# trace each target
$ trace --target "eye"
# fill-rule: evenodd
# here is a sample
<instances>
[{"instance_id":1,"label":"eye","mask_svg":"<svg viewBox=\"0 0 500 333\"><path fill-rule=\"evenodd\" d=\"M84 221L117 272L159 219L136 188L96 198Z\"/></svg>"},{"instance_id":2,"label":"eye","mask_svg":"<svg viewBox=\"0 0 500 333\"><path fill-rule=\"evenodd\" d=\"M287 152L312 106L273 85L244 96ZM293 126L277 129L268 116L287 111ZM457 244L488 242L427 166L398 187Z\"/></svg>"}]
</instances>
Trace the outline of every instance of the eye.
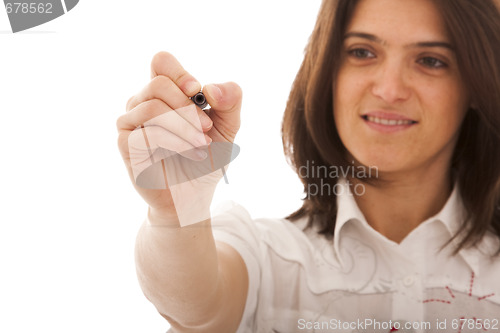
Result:
<instances>
[{"instance_id":1,"label":"eye","mask_svg":"<svg viewBox=\"0 0 500 333\"><path fill-rule=\"evenodd\" d=\"M432 69L436 69L443 68L447 67L447 64L446 64L442 61L433 57L425 57L419 60L420 65L421 64Z\"/></svg>"},{"instance_id":2,"label":"eye","mask_svg":"<svg viewBox=\"0 0 500 333\"><path fill-rule=\"evenodd\" d=\"M362 48L354 48L356 49L349 50L348 53L351 56L355 58L361 59L370 58L374 58L375 56L373 53L366 49Z\"/></svg>"}]
</instances>

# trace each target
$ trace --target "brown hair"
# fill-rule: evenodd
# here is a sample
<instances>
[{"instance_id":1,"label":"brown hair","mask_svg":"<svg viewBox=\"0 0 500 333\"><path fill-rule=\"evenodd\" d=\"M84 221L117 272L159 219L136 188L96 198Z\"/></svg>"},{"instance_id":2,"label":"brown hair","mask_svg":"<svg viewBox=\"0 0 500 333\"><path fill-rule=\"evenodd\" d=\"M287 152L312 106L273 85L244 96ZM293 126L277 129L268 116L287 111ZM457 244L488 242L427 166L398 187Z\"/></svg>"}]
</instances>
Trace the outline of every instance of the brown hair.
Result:
<instances>
[{"instance_id":1,"label":"brown hair","mask_svg":"<svg viewBox=\"0 0 500 333\"><path fill-rule=\"evenodd\" d=\"M452 160L452 168L467 214L464 226L453 238L463 234L456 251L466 247L476 245L489 230L500 238L500 14L494 0L433 0L442 16L456 51L458 64L473 102L465 117ZM323 0L316 24L305 50L305 56L290 93L282 123L282 138L285 155L296 172L312 161L316 167L348 168L347 151L339 137L333 117L333 92L336 84L335 80L342 60L342 45L347 26L359 0ZM291 221L308 216L308 227L317 226L320 234L332 237L334 232L337 209L335 194L329 191L327 195L310 195L307 189L314 185L319 187L327 185L333 188L339 178L327 176L321 177L300 177L306 194L302 207L287 217Z\"/></svg>"}]
</instances>

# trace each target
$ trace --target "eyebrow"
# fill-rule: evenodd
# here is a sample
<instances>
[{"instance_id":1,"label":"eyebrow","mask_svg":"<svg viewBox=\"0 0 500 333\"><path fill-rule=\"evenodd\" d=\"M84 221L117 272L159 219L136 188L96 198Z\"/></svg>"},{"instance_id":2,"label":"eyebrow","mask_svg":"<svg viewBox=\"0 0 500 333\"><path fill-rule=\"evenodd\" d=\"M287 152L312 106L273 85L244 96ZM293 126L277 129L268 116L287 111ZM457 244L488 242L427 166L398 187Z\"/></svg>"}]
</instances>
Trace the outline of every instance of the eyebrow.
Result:
<instances>
[{"instance_id":1,"label":"eyebrow","mask_svg":"<svg viewBox=\"0 0 500 333\"><path fill-rule=\"evenodd\" d=\"M448 49L454 51L453 47L450 43L446 42L438 41L421 41L423 42L418 42L407 45L404 47L440 47ZM384 45L388 44L387 42L372 34L360 32L350 32L345 34L344 40L348 38L355 37L363 38Z\"/></svg>"}]
</instances>

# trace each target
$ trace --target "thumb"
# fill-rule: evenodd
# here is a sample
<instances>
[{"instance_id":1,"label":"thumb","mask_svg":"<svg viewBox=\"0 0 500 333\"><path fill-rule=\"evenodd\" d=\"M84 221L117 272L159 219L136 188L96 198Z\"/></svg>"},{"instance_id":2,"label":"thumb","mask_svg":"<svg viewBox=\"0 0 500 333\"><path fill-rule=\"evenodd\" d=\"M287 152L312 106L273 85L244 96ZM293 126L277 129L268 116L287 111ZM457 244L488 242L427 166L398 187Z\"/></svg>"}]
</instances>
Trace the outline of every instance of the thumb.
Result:
<instances>
[{"instance_id":1,"label":"thumb","mask_svg":"<svg viewBox=\"0 0 500 333\"><path fill-rule=\"evenodd\" d=\"M213 130L218 131L221 135L229 141L233 141L240 126L240 113L242 102L242 91L238 84L231 82L227 82L222 84L211 84L204 86L203 91L211 108L210 107L209 115L215 124Z\"/></svg>"}]
</instances>

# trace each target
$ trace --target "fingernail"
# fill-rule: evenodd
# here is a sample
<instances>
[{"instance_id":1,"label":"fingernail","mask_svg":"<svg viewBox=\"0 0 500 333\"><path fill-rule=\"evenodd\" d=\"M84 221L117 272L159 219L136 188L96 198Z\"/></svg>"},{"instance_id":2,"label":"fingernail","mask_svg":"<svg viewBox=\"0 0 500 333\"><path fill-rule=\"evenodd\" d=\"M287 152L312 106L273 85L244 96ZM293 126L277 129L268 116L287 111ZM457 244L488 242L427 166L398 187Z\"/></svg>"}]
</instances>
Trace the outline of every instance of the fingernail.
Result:
<instances>
[{"instance_id":1,"label":"fingernail","mask_svg":"<svg viewBox=\"0 0 500 333\"><path fill-rule=\"evenodd\" d=\"M206 137L207 135L203 133L199 133L196 138L195 145L195 147L202 147L208 145Z\"/></svg>"},{"instance_id":2,"label":"fingernail","mask_svg":"<svg viewBox=\"0 0 500 333\"><path fill-rule=\"evenodd\" d=\"M207 153L205 151L201 150L197 150L196 152L196 156L200 158L202 160L203 160L207 157Z\"/></svg>"},{"instance_id":3,"label":"fingernail","mask_svg":"<svg viewBox=\"0 0 500 333\"><path fill-rule=\"evenodd\" d=\"M214 84L209 84L211 85L207 85L206 87L208 91L207 91L210 96L213 100L218 101L220 100L222 96L222 92L218 85Z\"/></svg>"},{"instance_id":4,"label":"fingernail","mask_svg":"<svg viewBox=\"0 0 500 333\"><path fill-rule=\"evenodd\" d=\"M213 122L208 116L205 116L201 117L201 122L202 126L204 129L208 129L212 127L213 123Z\"/></svg>"},{"instance_id":5,"label":"fingernail","mask_svg":"<svg viewBox=\"0 0 500 333\"><path fill-rule=\"evenodd\" d=\"M189 81L186 85L186 94L190 96L195 94L200 91L201 86L200 85L197 81Z\"/></svg>"}]
</instances>

